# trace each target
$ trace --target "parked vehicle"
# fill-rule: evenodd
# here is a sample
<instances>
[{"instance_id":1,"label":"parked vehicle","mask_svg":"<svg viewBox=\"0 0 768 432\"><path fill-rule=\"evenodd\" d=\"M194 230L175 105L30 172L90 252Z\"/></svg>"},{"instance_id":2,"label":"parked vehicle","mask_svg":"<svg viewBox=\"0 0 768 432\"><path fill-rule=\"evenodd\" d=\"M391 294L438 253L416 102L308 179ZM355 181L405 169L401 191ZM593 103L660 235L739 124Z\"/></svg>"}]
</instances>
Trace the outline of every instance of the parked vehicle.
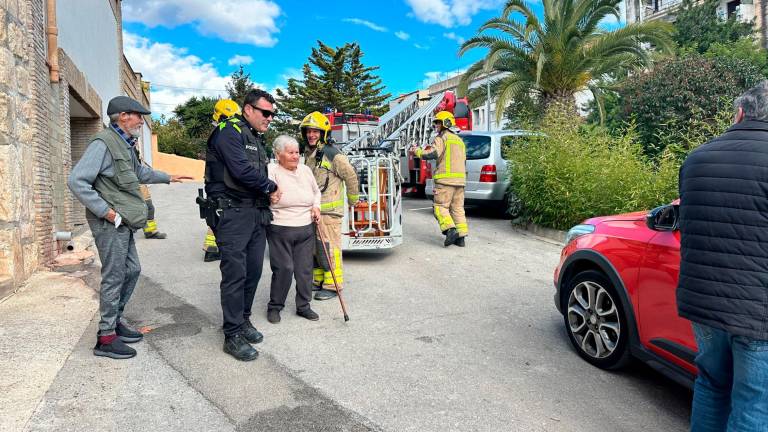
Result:
<instances>
[{"instance_id":1,"label":"parked vehicle","mask_svg":"<svg viewBox=\"0 0 768 432\"><path fill-rule=\"evenodd\" d=\"M697 350L690 321L678 317L675 292L678 280L680 256L680 234L678 228L678 202L646 212L592 218L572 228L568 233L559 264L554 272L555 294L554 299L557 309L562 313L567 334L578 354L589 363L604 369L615 369L624 366L633 356L681 384L692 387L696 372L694 361Z\"/></svg>"},{"instance_id":2,"label":"parked vehicle","mask_svg":"<svg viewBox=\"0 0 768 432\"><path fill-rule=\"evenodd\" d=\"M507 150L521 137L531 135L530 131L514 130L505 130L490 132L480 131L460 132L459 135L465 143L467 156L466 165L467 174L465 192L465 204L494 207L507 213L510 206L510 199L514 198L509 192L509 183L505 155ZM433 179L428 179L426 184L425 193L431 199L434 194L434 183Z\"/></svg>"}]
</instances>

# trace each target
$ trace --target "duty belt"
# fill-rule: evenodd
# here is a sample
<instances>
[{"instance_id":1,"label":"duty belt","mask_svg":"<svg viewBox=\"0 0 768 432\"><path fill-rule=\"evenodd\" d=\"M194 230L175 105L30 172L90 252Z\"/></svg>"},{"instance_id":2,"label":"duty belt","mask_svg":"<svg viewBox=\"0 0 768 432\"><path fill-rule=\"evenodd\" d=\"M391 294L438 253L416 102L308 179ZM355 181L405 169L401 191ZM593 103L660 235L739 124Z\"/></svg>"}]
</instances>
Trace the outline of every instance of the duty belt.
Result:
<instances>
[{"instance_id":1,"label":"duty belt","mask_svg":"<svg viewBox=\"0 0 768 432\"><path fill-rule=\"evenodd\" d=\"M218 207L220 209L236 208L255 207L268 207L269 203L267 199L262 200L246 199L237 199L225 198L221 197L217 199Z\"/></svg>"}]
</instances>

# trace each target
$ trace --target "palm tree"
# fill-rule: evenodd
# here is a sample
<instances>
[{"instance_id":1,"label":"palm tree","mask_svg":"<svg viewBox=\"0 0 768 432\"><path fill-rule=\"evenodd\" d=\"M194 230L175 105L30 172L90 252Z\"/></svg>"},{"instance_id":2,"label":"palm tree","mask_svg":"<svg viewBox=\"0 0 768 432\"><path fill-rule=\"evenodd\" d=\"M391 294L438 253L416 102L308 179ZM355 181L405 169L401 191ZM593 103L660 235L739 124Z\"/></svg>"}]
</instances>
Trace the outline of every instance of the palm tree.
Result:
<instances>
[{"instance_id":1,"label":"palm tree","mask_svg":"<svg viewBox=\"0 0 768 432\"><path fill-rule=\"evenodd\" d=\"M479 76L493 72L503 72L502 77L492 82L492 90L497 99L496 105L497 123L501 120L504 108L510 101L532 97L545 107L556 101L575 111L575 93L587 89L591 90L599 108L602 120L604 114L601 93L613 74L650 64L651 56L647 46L654 46L662 52L671 52L674 45L671 37L672 27L669 23L658 21L635 23L613 30L602 29L600 23L608 16L619 18L619 0L542 0L544 11L543 20L539 19L524 0L508 0L499 18L492 18L480 27L477 35L464 43L459 52L460 56L475 48L487 48L488 52L485 58L472 65L463 76L458 89L459 94L466 94L469 83ZM484 100L484 92L479 91L469 96L476 102ZM513 19L515 14L522 14L523 21Z\"/></svg>"}]
</instances>

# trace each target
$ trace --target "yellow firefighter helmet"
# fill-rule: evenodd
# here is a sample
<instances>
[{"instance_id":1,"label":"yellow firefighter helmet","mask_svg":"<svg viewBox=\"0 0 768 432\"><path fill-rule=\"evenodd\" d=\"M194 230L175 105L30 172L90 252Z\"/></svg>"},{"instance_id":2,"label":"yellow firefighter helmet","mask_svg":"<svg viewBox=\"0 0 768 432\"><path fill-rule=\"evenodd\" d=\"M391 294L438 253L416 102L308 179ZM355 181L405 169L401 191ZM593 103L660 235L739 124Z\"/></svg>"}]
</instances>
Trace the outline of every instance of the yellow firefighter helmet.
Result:
<instances>
[{"instance_id":1,"label":"yellow firefighter helmet","mask_svg":"<svg viewBox=\"0 0 768 432\"><path fill-rule=\"evenodd\" d=\"M442 126L448 129L455 125L455 117L451 112L447 111L440 111L435 115L434 122L441 122Z\"/></svg>"},{"instance_id":2,"label":"yellow firefighter helmet","mask_svg":"<svg viewBox=\"0 0 768 432\"><path fill-rule=\"evenodd\" d=\"M330 122L326 116L319 112L315 111L305 116L300 125L300 131L302 136L306 141L306 129L316 129L323 132L321 139L322 142L327 143L328 134L331 129Z\"/></svg>"},{"instance_id":3,"label":"yellow firefighter helmet","mask_svg":"<svg viewBox=\"0 0 768 432\"><path fill-rule=\"evenodd\" d=\"M214 112L212 117L214 122L218 123L222 120L230 117L236 114L241 114L241 110L238 104L234 101L230 99L222 99L217 102L214 107Z\"/></svg>"}]
</instances>

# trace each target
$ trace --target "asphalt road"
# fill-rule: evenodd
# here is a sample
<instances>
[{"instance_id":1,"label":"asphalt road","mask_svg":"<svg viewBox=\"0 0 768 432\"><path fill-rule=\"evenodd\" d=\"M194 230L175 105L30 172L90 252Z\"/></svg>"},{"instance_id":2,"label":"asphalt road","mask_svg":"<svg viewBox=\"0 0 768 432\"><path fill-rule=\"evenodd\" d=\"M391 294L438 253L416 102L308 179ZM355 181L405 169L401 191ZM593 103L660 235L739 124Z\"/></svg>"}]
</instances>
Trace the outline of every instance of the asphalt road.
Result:
<instances>
[{"instance_id":1,"label":"asphalt road","mask_svg":"<svg viewBox=\"0 0 768 432\"><path fill-rule=\"evenodd\" d=\"M253 322L265 335L257 362L240 363L222 352L218 264L202 262L205 229L194 204L197 184L152 186L159 228L169 234L165 241L137 239L144 274L125 315L139 325L151 329L144 341L136 345L140 355L124 362L91 356L97 318L93 320L29 422L27 430L218 431L680 431L687 430L691 393L640 364L616 373L603 372L582 361L571 348L552 300L552 274L559 256L560 246L513 230L508 221L480 211L469 211L470 234L466 248L444 248L427 200L405 200L405 241L400 247L388 252L346 254L345 259L345 295L351 320L345 324L336 300L311 304L322 318L314 323L295 316L291 297L278 326L265 321L270 275L268 261L255 300Z\"/></svg>"}]
</instances>

